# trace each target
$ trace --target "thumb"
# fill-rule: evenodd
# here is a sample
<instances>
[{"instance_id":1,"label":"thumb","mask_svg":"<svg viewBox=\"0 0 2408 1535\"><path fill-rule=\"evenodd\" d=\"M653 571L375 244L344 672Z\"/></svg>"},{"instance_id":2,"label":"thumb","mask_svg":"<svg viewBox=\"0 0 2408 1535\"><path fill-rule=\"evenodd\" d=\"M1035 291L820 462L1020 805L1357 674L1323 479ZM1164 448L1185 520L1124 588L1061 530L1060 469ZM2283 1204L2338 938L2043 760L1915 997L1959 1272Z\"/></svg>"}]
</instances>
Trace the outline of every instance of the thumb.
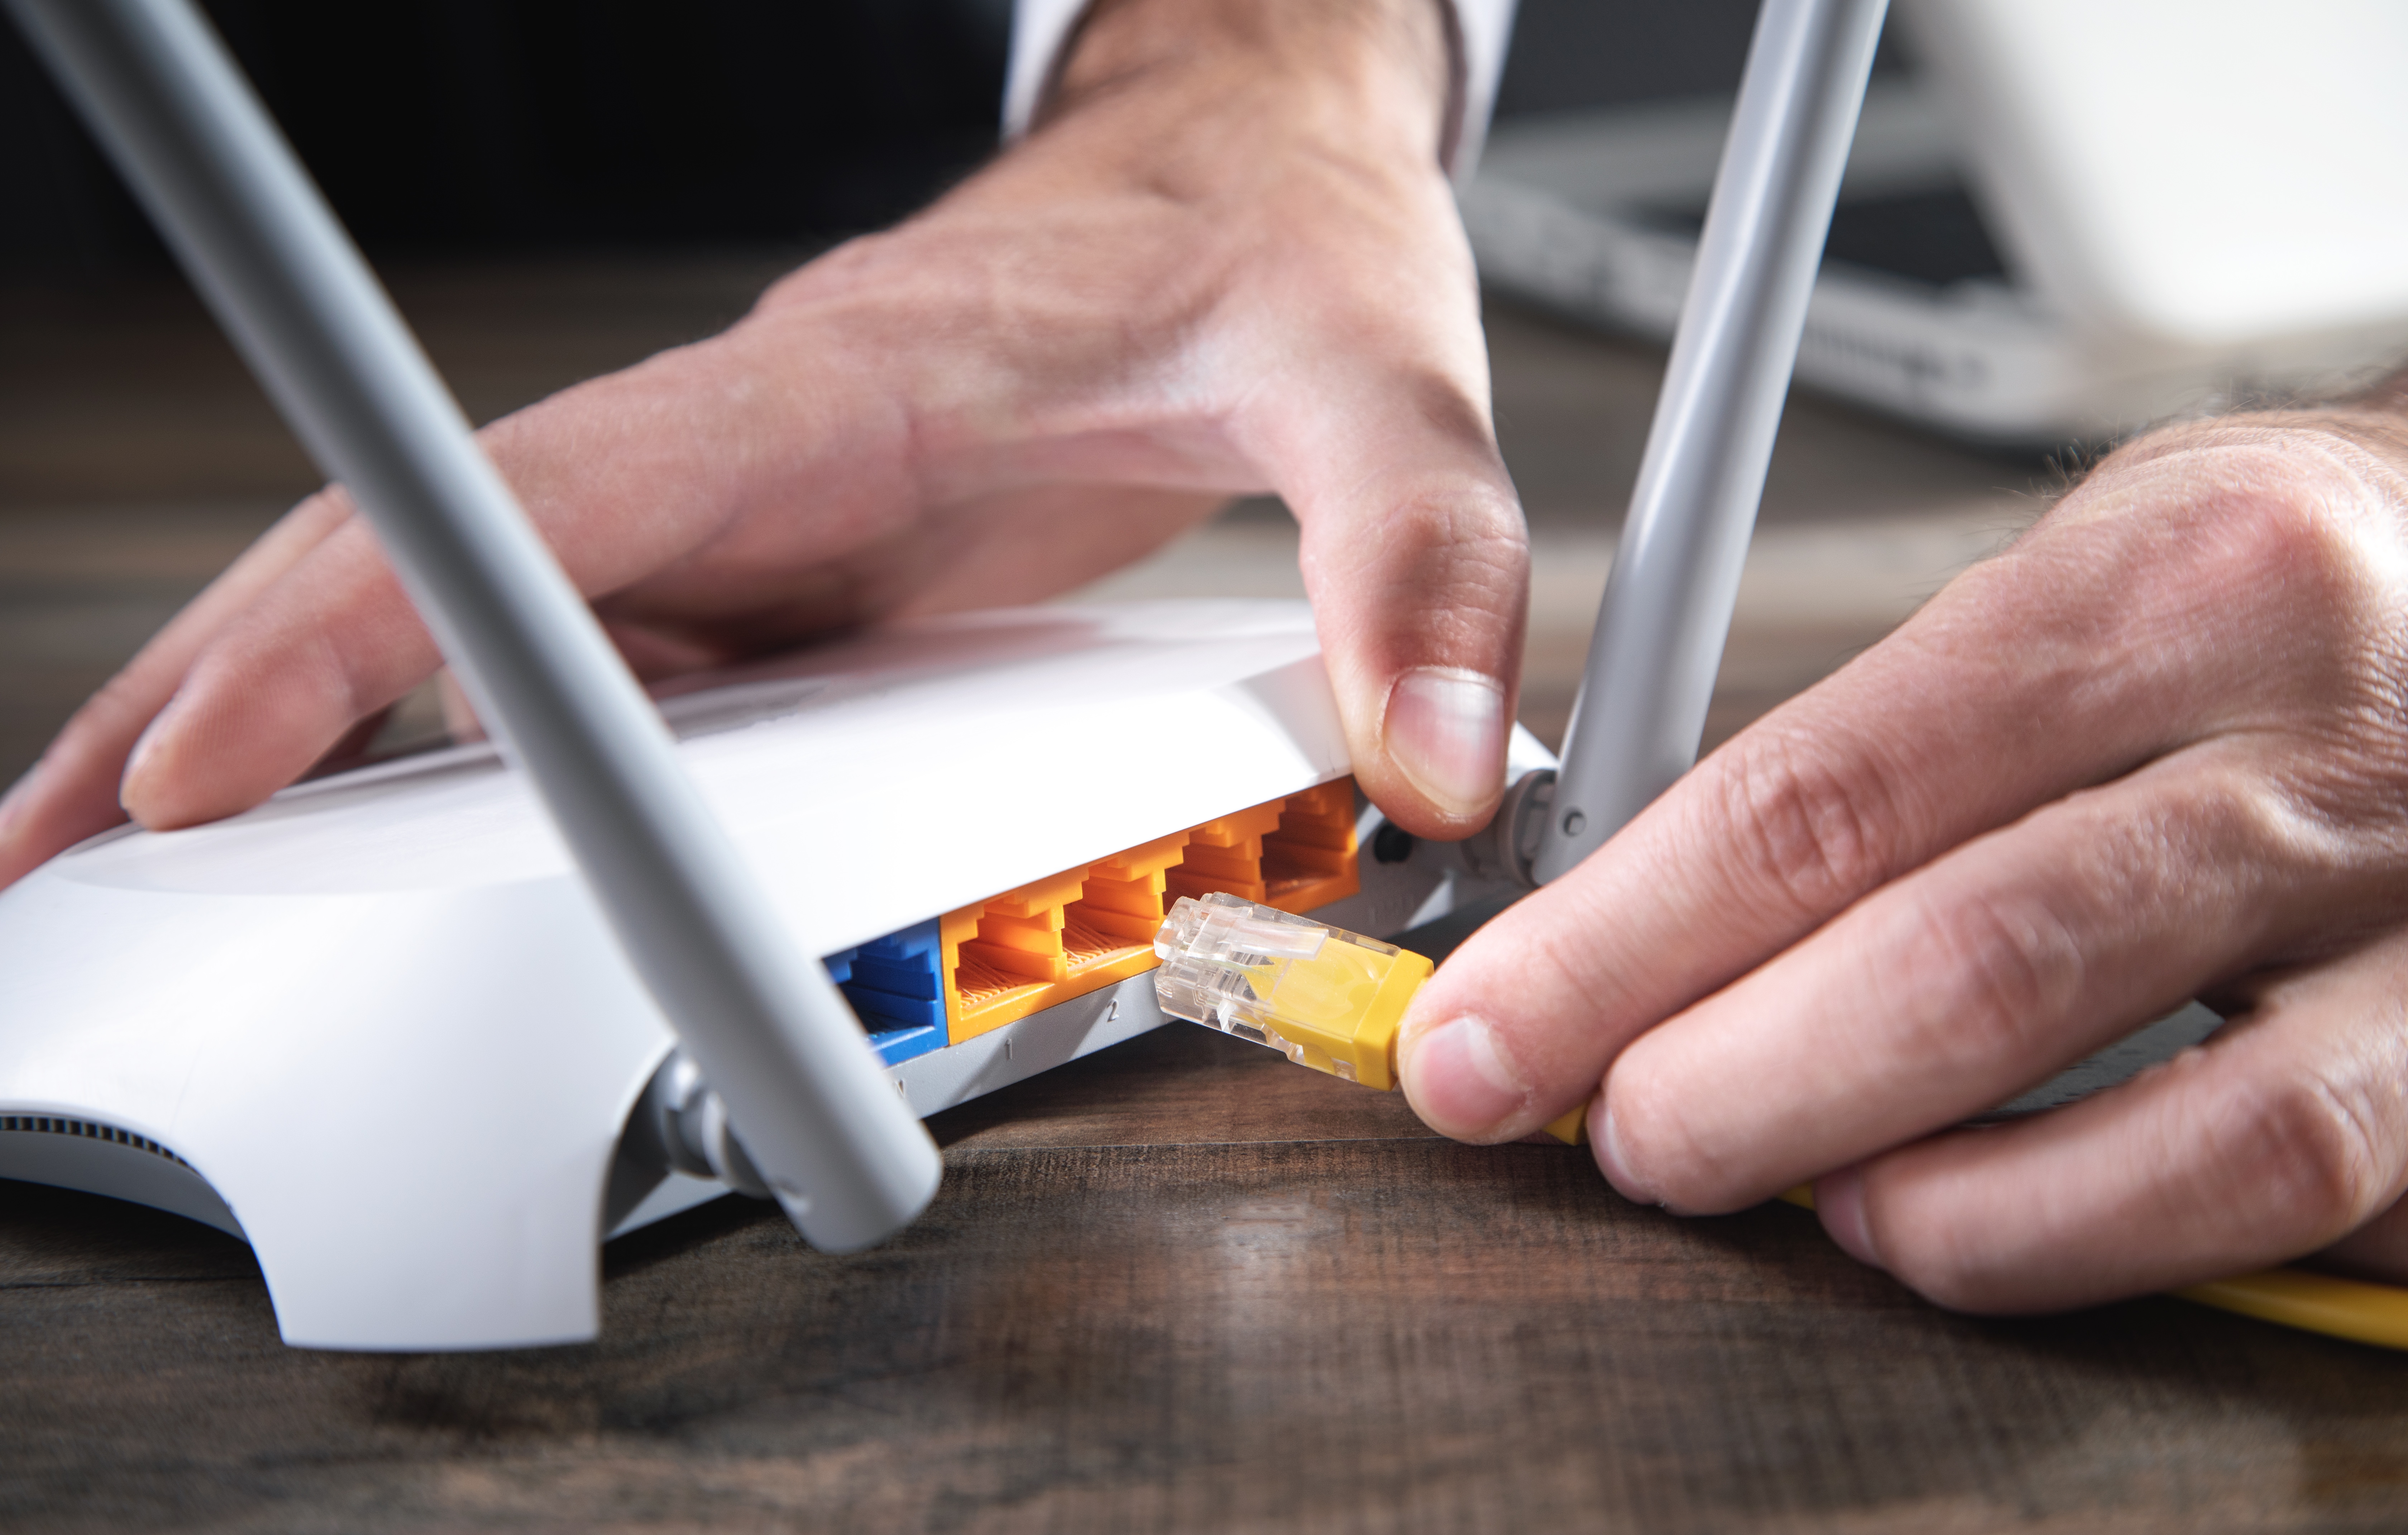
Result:
<instances>
[{"instance_id":1,"label":"thumb","mask_svg":"<svg viewBox=\"0 0 2408 1535\"><path fill-rule=\"evenodd\" d=\"M1348 389L1313 388L1314 405L1280 430L1268 467L1301 524L1301 566L1359 785L1391 819L1413 834L1448 840L1469 835L1486 823L1502 796L1507 739L1515 712L1529 581L1527 538L1519 503L1490 432L1485 403L1445 377L1389 373Z\"/></svg>"}]
</instances>

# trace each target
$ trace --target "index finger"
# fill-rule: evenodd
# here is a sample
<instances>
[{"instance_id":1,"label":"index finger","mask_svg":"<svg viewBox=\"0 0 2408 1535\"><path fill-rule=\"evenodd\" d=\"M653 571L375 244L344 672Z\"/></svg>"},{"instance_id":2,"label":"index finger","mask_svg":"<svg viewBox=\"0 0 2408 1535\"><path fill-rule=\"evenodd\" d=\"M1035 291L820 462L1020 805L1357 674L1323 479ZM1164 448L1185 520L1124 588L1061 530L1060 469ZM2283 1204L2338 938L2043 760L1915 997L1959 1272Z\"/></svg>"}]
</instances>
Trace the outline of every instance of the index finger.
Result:
<instances>
[{"instance_id":1,"label":"index finger","mask_svg":"<svg viewBox=\"0 0 2408 1535\"><path fill-rule=\"evenodd\" d=\"M2300 465L2243 433L2187 452L2139 456L2117 476L2086 488L2008 552L1961 576L1897 633L1704 761L1583 865L1496 919L1452 957L1415 1000L1400 1042L1400 1076L1417 1112L1441 1132L1478 1141L1516 1139L1579 1103L1631 1038L1784 951L1870 891L2045 801L2110 780L2254 707L2284 670L2261 649L2172 643L2229 625L2233 593L2298 560L2293 529L2259 507L2270 476L2298 477ZM2117 516L2138 504L2179 514Z\"/></svg>"},{"instance_id":2,"label":"index finger","mask_svg":"<svg viewBox=\"0 0 2408 1535\"><path fill-rule=\"evenodd\" d=\"M36 764L0 802L0 889L19 879L61 851L126 819L119 798L120 775L137 741L181 683L194 658L221 628L349 520L352 507L340 487L329 487L296 505L172 619L100 692L77 710Z\"/></svg>"}]
</instances>

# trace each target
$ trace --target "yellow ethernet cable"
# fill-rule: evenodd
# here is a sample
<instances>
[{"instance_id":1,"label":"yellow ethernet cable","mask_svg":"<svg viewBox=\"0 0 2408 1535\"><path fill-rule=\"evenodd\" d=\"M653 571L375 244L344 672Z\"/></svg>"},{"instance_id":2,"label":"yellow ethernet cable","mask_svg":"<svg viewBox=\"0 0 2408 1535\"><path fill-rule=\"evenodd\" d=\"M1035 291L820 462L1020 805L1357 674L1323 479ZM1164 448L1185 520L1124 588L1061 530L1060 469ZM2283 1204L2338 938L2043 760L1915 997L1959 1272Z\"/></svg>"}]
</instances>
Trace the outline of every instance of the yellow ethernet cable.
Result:
<instances>
[{"instance_id":1,"label":"yellow ethernet cable","mask_svg":"<svg viewBox=\"0 0 2408 1535\"><path fill-rule=\"evenodd\" d=\"M2408 1288L2351 1279L2295 1268L2281 1267L2169 1291L2175 1298L2297 1329L2384 1348L2408 1351ZM1805 1184L1780 1196L1783 1200L1810 1211L1815 1209L1813 1186Z\"/></svg>"},{"instance_id":2,"label":"yellow ethernet cable","mask_svg":"<svg viewBox=\"0 0 2408 1535\"><path fill-rule=\"evenodd\" d=\"M1411 999L1434 970L1431 961L1419 954L1220 892L1181 898L1171 907L1155 940L1157 994L1164 1012L1276 1049L1298 1064L1383 1091L1398 1087L1395 1050L1400 1021ZM1544 1127L1547 1135L1571 1145L1584 1140L1585 1103Z\"/></svg>"}]
</instances>

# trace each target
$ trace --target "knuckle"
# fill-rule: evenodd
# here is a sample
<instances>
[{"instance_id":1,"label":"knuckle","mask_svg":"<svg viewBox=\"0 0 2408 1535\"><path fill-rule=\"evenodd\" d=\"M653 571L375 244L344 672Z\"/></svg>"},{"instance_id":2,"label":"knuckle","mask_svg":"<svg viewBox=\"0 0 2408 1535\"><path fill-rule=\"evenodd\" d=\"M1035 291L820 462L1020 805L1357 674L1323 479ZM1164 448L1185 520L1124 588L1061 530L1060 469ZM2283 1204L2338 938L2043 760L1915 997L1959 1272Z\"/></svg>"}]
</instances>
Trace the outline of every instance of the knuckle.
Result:
<instances>
[{"instance_id":1,"label":"knuckle","mask_svg":"<svg viewBox=\"0 0 2408 1535\"><path fill-rule=\"evenodd\" d=\"M2219 603L2236 600L2275 606L2294 615L2315 612L2345 616L2359 610L2379 582L2377 542L2397 540L2397 494L2370 455L2344 437L2309 427L2271 428L2240 422L2186 439L2180 450L2157 456L2174 515L2167 524L2191 557L2171 561L2169 595Z\"/></svg>"},{"instance_id":2,"label":"knuckle","mask_svg":"<svg viewBox=\"0 0 2408 1535\"><path fill-rule=\"evenodd\" d=\"M1406 365L1391 372L1387 381L1404 407L1424 427L1445 440L1465 445L1488 457L1495 452L1491 414L1484 393L1445 358Z\"/></svg>"},{"instance_id":3,"label":"knuckle","mask_svg":"<svg viewBox=\"0 0 2408 1535\"><path fill-rule=\"evenodd\" d=\"M1889 875L1895 854L1893 796L1877 774L1842 768L1777 734L1758 731L1744 736L1718 757L1720 795L1702 796L1703 808L1736 836L1742 870L1748 883L1803 913L1820 917L1881 883Z\"/></svg>"},{"instance_id":4,"label":"knuckle","mask_svg":"<svg viewBox=\"0 0 2408 1535\"><path fill-rule=\"evenodd\" d=\"M2342 593L2356 585L2362 565L2359 528L2345 500L2325 478L2278 478L2250 466L2243 471L2240 483L2221 499L2226 503L2220 522L2228 536L2215 552L2221 574L2233 582L2258 589L2304 586L2315 592Z\"/></svg>"},{"instance_id":5,"label":"knuckle","mask_svg":"<svg viewBox=\"0 0 2408 1535\"><path fill-rule=\"evenodd\" d=\"M2229 624L2246 613L2271 624L2259 658L2289 672L2328 658L2335 646L2354 643L2369 619L2392 606L2386 574L2400 563L2401 494L2398 475L2347 435L2315 423L2245 418L2167 431L2118 451L2050 516L2069 527L2121 529L2095 538L2056 542L2059 576L2086 594L2118 624L2146 632Z\"/></svg>"},{"instance_id":6,"label":"knuckle","mask_svg":"<svg viewBox=\"0 0 2408 1535\"><path fill-rule=\"evenodd\" d=\"M1379 538L1339 542L1308 538L1305 562L1308 581L1376 593L1389 610L1411 615L1410 631L1435 655L1467 650L1483 654L1503 644L1516 652L1526 602L1528 554L1526 536L1518 509L1508 497L1484 487L1450 482L1402 487L1380 499L1383 508Z\"/></svg>"},{"instance_id":7,"label":"knuckle","mask_svg":"<svg viewBox=\"0 0 2408 1535\"><path fill-rule=\"evenodd\" d=\"M1440 570L1486 570L1517 577L1527 566L1527 534L1518 509L1508 498L1482 485L1465 486L1451 480L1445 483L1407 488L1391 502L1388 531L1414 548L1414 558Z\"/></svg>"},{"instance_id":8,"label":"knuckle","mask_svg":"<svg viewBox=\"0 0 2408 1535\"><path fill-rule=\"evenodd\" d=\"M2380 1204L2389 1186L2382 1135L2360 1095L2312 1070L2278 1083L2248 1083L2223 1107L2229 1125L2221 1136L2224 1187L2254 1188L2265 1207L2325 1238L2355 1226Z\"/></svg>"},{"instance_id":9,"label":"knuckle","mask_svg":"<svg viewBox=\"0 0 2408 1535\"><path fill-rule=\"evenodd\" d=\"M2044 907L2022 900L1976 897L1917 913L1923 974L1909 977L1909 984L1947 997L1947 1005L1929 1011L1932 1054L1971 1070L2028 1056L2051 1022L2067 1016L2083 996L2086 968L2085 949L2064 919Z\"/></svg>"}]
</instances>

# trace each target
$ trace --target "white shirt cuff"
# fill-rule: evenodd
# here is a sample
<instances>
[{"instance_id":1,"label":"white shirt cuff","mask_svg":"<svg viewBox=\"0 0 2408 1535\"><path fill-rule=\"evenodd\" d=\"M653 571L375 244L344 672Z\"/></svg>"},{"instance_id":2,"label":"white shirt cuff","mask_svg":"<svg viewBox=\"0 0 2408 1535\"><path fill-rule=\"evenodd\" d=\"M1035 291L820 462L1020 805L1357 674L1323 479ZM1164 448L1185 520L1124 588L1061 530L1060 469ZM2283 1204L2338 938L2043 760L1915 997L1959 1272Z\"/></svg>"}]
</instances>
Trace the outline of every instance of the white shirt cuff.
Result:
<instances>
[{"instance_id":1,"label":"white shirt cuff","mask_svg":"<svg viewBox=\"0 0 2408 1535\"><path fill-rule=\"evenodd\" d=\"M1468 179L1477 161L1493 108L1517 0L1452 0L1462 55L1462 115L1448 169L1459 181ZM1008 142L1025 136L1040 100L1055 76L1062 49L1089 7L1089 0L1017 0L1004 100L1003 135Z\"/></svg>"}]
</instances>

